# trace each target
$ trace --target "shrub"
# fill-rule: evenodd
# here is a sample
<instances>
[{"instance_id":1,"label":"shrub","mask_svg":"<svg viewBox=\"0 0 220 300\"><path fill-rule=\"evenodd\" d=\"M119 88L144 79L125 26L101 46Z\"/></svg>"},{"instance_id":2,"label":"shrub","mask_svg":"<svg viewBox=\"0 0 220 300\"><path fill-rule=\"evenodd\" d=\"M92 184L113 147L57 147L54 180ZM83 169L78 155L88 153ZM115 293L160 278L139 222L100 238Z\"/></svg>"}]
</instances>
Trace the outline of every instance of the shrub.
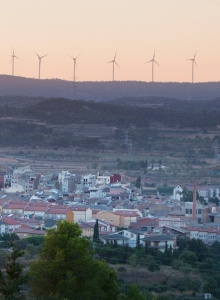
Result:
<instances>
[{"instance_id":1,"label":"shrub","mask_svg":"<svg viewBox=\"0 0 220 300\"><path fill-rule=\"evenodd\" d=\"M119 272L126 272L128 270L124 267L120 267L116 270Z\"/></svg>"},{"instance_id":2,"label":"shrub","mask_svg":"<svg viewBox=\"0 0 220 300\"><path fill-rule=\"evenodd\" d=\"M109 259L109 263L112 264L117 264L118 262L118 261L117 257L113 257Z\"/></svg>"}]
</instances>

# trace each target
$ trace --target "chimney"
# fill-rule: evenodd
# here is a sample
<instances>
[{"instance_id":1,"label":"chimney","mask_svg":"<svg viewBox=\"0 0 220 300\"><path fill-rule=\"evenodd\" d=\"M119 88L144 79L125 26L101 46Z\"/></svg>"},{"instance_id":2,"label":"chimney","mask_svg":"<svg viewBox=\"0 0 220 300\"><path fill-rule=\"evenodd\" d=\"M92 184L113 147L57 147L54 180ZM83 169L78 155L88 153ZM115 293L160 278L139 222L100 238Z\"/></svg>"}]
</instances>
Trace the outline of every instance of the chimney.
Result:
<instances>
[{"instance_id":1,"label":"chimney","mask_svg":"<svg viewBox=\"0 0 220 300\"><path fill-rule=\"evenodd\" d=\"M194 178L194 183L193 198L193 205L192 214L192 218L195 222L197 218L196 217L197 213L196 212L196 206L197 198L196 200L197 189L196 178Z\"/></svg>"}]
</instances>

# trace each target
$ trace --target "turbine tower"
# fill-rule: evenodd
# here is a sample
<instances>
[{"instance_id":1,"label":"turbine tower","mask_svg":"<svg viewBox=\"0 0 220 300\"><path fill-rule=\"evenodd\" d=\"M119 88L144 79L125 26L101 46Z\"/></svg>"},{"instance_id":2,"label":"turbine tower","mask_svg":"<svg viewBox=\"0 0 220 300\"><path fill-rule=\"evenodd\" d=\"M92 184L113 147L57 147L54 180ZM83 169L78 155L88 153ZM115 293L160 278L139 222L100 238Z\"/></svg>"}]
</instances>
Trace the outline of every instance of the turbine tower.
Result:
<instances>
[{"instance_id":1,"label":"turbine tower","mask_svg":"<svg viewBox=\"0 0 220 300\"><path fill-rule=\"evenodd\" d=\"M76 57L70 56L73 60L74 64L73 73L73 81L75 82L76 77L75 77L77 65L77 61L78 57L82 54L80 54Z\"/></svg>"},{"instance_id":2,"label":"turbine tower","mask_svg":"<svg viewBox=\"0 0 220 300\"><path fill-rule=\"evenodd\" d=\"M12 56L11 54L12 60L11 59L12 65L12 76L14 76L14 62L15 58L18 59L20 59L14 54L14 50L12 46Z\"/></svg>"},{"instance_id":3,"label":"turbine tower","mask_svg":"<svg viewBox=\"0 0 220 300\"><path fill-rule=\"evenodd\" d=\"M108 63L112 63L113 67L113 75L112 79L113 77L112 81L114 81L114 72L115 68L114 70L115 64L116 64L119 69L119 66L116 61L116 56L117 52L116 51L113 59L113 60L108 62Z\"/></svg>"},{"instance_id":4,"label":"turbine tower","mask_svg":"<svg viewBox=\"0 0 220 300\"><path fill-rule=\"evenodd\" d=\"M36 56L37 55L39 62L39 78L40 80L41 68L41 59L48 55L48 54L41 56L39 56L35 51Z\"/></svg>"},{"instance_id":5,"label":"turbine tower","mask_svg":"<svg viewBox=\"0 0 220 300\"><path fill-rule=\"evenodd\" d=\"M196 57L197 51L196 51L193 58L189 59L186 60L190 60L192 63L192 83L194 83L194 65L196 65L198 69L198 67L195 59Z\"/></svg>"},{"instance_id":6,"label":"turbine tower","mask_svg":"<svg viewBox=\"0 0 220 300\"><path fill-rule=\"evenodd\" d=\"M155 59L155 52L154 50L153 58L149 61L145 62L148 63L152 63L152 82L154 82L154 63L156 63L160 68L160 66Z\"/></svg>"}]
</instances>

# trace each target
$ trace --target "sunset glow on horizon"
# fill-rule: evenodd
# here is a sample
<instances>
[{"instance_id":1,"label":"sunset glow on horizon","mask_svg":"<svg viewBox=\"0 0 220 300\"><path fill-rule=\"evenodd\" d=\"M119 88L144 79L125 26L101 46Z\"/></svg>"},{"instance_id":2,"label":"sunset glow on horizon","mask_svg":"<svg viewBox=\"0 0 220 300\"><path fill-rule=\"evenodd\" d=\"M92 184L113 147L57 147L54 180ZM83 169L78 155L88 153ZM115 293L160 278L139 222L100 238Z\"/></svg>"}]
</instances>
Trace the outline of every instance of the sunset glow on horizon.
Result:
<instances>
[{"instance_id":1,"label":"sunset glow on horizon","mask_svg":"<svg viewBox=\"0 0 220 300\"><path fill-rule=\"evenodd\" d=\"M197 50L196 61L199 67L195 69L195 82L220 81L220 37L219 33L220 25L220 0L215 0L61 0L1 0L0 21L1 44L0 53L0 74L12 75L11 55L13 46L15 55L20 59L15 59L14 73L18 76L38 78L38 59L35 52L41 56L49 54L42 59L41 78L57 78L67 80L73 80L73 61L69 56L75 57L80 54L77 60L76 81L112 81L112 64L106 62L112 61L117 50L116 60L119 66L115 68L115 80L122 81L128 80L143 81L151 81L151 63L145 63L151 60L155 50L155 59L161 67L155 65L154 80L160 82L191 82L191 61L186 60L192 58Z\"/></svg>"}]
</instances>

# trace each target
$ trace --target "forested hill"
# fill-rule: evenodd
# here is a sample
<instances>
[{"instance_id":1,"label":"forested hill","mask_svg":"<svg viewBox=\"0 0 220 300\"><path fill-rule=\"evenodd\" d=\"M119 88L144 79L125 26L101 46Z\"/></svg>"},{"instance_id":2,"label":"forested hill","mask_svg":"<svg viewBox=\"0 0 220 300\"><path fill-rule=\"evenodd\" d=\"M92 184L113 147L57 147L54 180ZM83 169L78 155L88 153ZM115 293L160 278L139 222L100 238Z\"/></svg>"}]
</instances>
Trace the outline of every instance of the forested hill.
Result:
<instances>
[{"instance_id":1,"label":"forested hill","mask_svg":"<svg viewBox=\"0 0 220 300\"><path fill-rule=\"evenodd\" d=\"M0 97L0 117L2 122L15 119L26 120L33 120L43 122L46 124L100 124L121 127L133 126L138 127L148 127L154 124L159 124L171 127L190 127L194 128L217 127L220 123L220 99L201 101L187 101L171 99L155 98L138 98L120 99L113 103L106 102L102 103L76 100L69 100L62 98L52 98L48 99L40 98L14 97ZM123 105L124 101L130 103L134 105Z\"/></svg>"},{"instance_id":2,"label":"forested hill","mask_svg":"<svg viewBox=\"0 0 220 300\"><path fill-rule=\"evenodd\" d=\"M205 100L213 99L220 96L220 82L194 83L195 84L187 83L168 82L166 83L157 83L133 81L99 82L73 82L57 79L50 79L40 80L36 79L4 75L0 75L0 96L18 96L41 97L54 97L58 98L61 97L71 99L80 99L98 101L106 101L114 99L132 97L146 97L151 96L173 98L188 100L200 100L207 99Z\"/></svg>"}]
</instances>

